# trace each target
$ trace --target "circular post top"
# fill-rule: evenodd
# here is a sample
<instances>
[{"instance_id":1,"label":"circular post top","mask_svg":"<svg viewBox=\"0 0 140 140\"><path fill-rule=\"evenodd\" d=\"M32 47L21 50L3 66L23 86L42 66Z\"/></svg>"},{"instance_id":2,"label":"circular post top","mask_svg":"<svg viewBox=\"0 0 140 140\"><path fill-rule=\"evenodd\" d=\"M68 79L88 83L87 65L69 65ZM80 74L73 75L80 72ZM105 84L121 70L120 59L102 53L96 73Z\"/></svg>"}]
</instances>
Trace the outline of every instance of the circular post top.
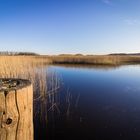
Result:
<instances>
[{"instance_id":1,"label":"circular post top","mask_svg":"<svg viewBox=\"0 0 140 140\"><path fill-rule=\"evenodd\" d=\"M28 80L22 79L13 79L7 78L9 79L5 78L0 78L0 91L6 91L18 89L22 88L31 84L32 83Z\"/></svg>"}]
</instances>

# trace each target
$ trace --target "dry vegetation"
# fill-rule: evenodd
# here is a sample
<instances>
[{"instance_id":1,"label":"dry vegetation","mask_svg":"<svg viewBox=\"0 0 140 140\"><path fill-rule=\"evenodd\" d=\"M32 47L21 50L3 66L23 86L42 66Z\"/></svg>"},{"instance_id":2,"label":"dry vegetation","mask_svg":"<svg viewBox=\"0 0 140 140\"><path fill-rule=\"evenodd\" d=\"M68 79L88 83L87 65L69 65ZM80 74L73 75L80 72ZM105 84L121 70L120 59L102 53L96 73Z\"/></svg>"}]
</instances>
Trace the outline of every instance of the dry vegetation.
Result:
<instances>
[{"instance_id":1,"label":"dry vegetation","mask_svg":"<svg viewBox=\"0 0 140 140\"><path fill-rule=\"evenodd\" d=\"M0 77L3 78L15 78L24 79L28 79L33 83L34 91L38 91L39 94L39 91L42 95L46 90L46 86L47 74L45 70L44 68L43 70L44 65L48 64L49 63L48 59L43 59L38 57L32 56L0 56Z\"/></svg>"},{"instance_id":2,"label":"dry vegetation","mask_svg":"<svg viewBox=\"0 0 140 140\"><path fill-rule=\"evenodd\" d=\"M47 67L50 62L49 59L37 56L0 56L0 77L3 78L12 78L27 79L31 81L33 85L34 95L34 116L35 118L40 120L41 122L44 118L45 120L43 121L47 121L47 114L49 111L53 111L58 108L56 102L57 91L59 87L59 79L57 79L57 76L55 72L53 72L47 71Z\"/></svg>"},{"instance_id":3,"label":"dry vegetation","mask_svg":"<svg viewBox=\"0 0 140 140\"><path fill-rule=\"evenodd\" d=\"M88 56L80 55L60 55L58 56L50 56L49 59L51 59L52 63L55 64L84 64L101 65L115 65L132 64L136 64L140 63L140 56L138 55L86 55Z\"/></svg>"},{"instance_id":4,"label":"dry vegetation","mask_svg":"<svg viewBox=\"0 0 140 140\"><path fill-rule=\"evenodd\" d=\"M140 56L138 55L103 55L97 56L99 55L91 55L87 56L81 55L61 55L57 56L0 56L0 77L3 78L20 78L27 79L31 80L34 85L34 87L41 86L41 83L45 81L44 79L46 79L47 75L46 71L43 67L48 65L49 63L54 64L80 64L105 65L114 65L131 64L135 64L140 63ZM39 85L36 84L37 78L40 83Z\"/></svg>"},{"instance_id":5,"label":"dry vegetation","mask_svg":"<svg viewBox=\"0 0 140 140\"><path fill-rule=\"evenodd\" d=\"M47 66L49 63L54 64L83 64L102 65L111 65L116 66L126 64L139 64L140 62L140 56L138 55L99 55L101 56L95 55L90 55L86 56L77 54L78 55L69 55L49 56L0 56L0 77L3 78L15 78L28 79L32 81L34 87L34 91L35 91L38 93L44 94L44 93L47 89L45 88L47 88L46 84L47 84L46 80L49 74L48 75L45 68L44 70L44 66Z\"/></svg>"},{"instance_id":6,"label":"dry vegetation","mask_svg":"<svg viewBox=\"0 0 140 140\"><path fill-rule=\"evenodd\" d=\"M34 111L35 109L34 116L36 117L40 117L37 119L44 119L44 121L47 121L47 113L52 110L52 111L56 110L59 114L60 112L58 106L59 101L56 92L60 85L59 80L54 72L49 74L46 70L46 68L49 63L54 64L90 64L96 66L96 65L101 66L109 66L107 65L114 66L112 67L117 66L125 64L139 64L140 62L140 56L132 55L118 56L120 55L112 55L100 56L92 55L88 56L78 55L61 55L59 56L0 56L0 77L3 78L13 78L28 79L33 83L34 91L34 102L35 106ZM49 110L46 110L46 106L47 108Z\"/></svg>"}]
</instances>

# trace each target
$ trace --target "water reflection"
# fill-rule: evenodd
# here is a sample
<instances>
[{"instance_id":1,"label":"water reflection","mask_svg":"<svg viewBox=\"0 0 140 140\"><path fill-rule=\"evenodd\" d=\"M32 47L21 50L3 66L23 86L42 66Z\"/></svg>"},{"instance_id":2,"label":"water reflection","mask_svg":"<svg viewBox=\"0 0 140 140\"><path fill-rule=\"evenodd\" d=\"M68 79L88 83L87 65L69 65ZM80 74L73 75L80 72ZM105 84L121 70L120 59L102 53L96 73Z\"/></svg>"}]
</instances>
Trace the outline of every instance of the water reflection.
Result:
<instances>
[{"instance_id":1,"label":"water reflection","mask_svg":"<svg viewBox=\"0 0 140 140\"><path fill-rule=\"evenodd\" d=\"M58 89L59 91L60 85L59 80L56 73L55 72L51 72L47 70L47 74L48 74L45 81L46 81L45 86L43 82L42 87L38 88L37 89L34 94L36 95L34 99L34 128L35 132L34 136L35 140L42 139L47 139L48 137L48 121L50 122L52 119L54 122L54 116L60 113L58 106L59 104L59 94L57 94ZM40 80L39 78L38 82L36 78L36 84L38 85L37 83L41 81Z\"/></svg>"},{"instance_id":2,"label":"water reflection","mask_svg":"<svg viewBox=\"0 0 140 140\"><path fill-rule=\"evenodd\" d=\"M70 140L78 138L85 140L85 139L112 140L114 139L119 140L136 140L140 139L140 92L139 88L140 82L140 69L139 65L131 66L111 67L102 67L96 66L92 67L74 66L50 66L49 69L51 71L56 71L58 77L61 77L62 83L58 90L53 95L55 96L48 96L47 100L42 101L36 104L41 111L38 112L45 112L48 110L47 114L38 114L35 119L36 127L36 139L44 139L48 138L50 140L61 139L65 139ZM39 121L39 116L41 118Z\"/></svg>"},{"instance_id":3,"label":"water reflection","mask_svg":"<svg viewBox=\"0 0 140 140\"><path fill-rule=\"evenodd\" d=\"M121 67L121 65L91 65L93 64L89 65L85 64L86 65L78 64L60 64L58 65L56 64L51 66L61 67L68 68L81 69L93 69L106 70L115 69Z\"/></svg>"}]
</instances>

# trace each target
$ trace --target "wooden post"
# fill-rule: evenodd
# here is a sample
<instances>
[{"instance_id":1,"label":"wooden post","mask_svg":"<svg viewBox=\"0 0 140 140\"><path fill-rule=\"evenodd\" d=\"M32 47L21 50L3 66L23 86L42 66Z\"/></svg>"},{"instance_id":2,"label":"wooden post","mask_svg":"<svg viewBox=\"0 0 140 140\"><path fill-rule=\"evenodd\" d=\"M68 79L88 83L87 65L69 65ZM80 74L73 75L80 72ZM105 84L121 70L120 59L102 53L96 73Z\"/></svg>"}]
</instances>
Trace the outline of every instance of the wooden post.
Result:
<instances>
[{"instance_id":1,"label":"wooden post","mask_svg":"<svg viewBox=\"0 0 140 140\"><path fill-rule=\"evenodd\" d=\"M12 79L0 79L0 140L33 140L33 90L32 85L28 80Z\"/></svg>"}]
</instances>

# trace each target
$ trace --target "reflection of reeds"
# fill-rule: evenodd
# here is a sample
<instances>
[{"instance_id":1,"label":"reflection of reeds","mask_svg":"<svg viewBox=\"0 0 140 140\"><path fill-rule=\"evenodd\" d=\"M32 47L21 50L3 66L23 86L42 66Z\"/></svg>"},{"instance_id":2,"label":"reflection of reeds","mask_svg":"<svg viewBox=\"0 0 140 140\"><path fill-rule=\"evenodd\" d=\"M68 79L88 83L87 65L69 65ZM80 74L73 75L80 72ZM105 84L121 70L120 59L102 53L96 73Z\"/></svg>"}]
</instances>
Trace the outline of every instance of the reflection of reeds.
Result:
<instances>
[{"instance_id":1,"label":"reflection of reeds","mask_svg":"<svg viewBox=\"0 0 140 140\"><path fill-rule=\"evenodd\" d=\"M66 105L66 112L65 112L67 119L71 118L72 117L71 115L75 109L76 110L77 110L80 98L80 93L76 96L75 97L73 96L72 95L68 89L67 91L66 98L66 102L65 107Z\"/></svg>"},{"instance_id":2,"label":"reflection of reeds","mask_svg":"<svg viewBox=\"0 0 140 140\"><path fill-rule=\"evenodd\" d=\"M75 105L75 108L79 107L78 106L79 101L80 97L80 93L77 97Z\"/></svg>"},{"instance_id":3,"label":"reflection of reeds","mask_svg":"<svg viewBox=\"0 0 140 140\"><path fill-rule=\"evenodd\" d=\"M69 91L67 91L66 100L67 108L66 112L66 116L69 117L70 116L70 112L71 102L72 96Z\"/></svg>"},{"instance_id":4,"label":"reflection of reeds","mask_svg":"<svg viewBox=\"0 0 140 140\"><path fill-rule=\"evenodd\" d=\"M48 83L48 89L47 93L49 105L48 107L49 107L48 111L50 111L50 110L54 111L55 108L59 114L60 112L60 111L58 107L59 103L59 99L57 94L56 94L58 89L61 87L59 87L60 85L59 80L55 72L52 73L48 76L51 76L47 78L49 79Z\"/></svg>"}]
</instances>

